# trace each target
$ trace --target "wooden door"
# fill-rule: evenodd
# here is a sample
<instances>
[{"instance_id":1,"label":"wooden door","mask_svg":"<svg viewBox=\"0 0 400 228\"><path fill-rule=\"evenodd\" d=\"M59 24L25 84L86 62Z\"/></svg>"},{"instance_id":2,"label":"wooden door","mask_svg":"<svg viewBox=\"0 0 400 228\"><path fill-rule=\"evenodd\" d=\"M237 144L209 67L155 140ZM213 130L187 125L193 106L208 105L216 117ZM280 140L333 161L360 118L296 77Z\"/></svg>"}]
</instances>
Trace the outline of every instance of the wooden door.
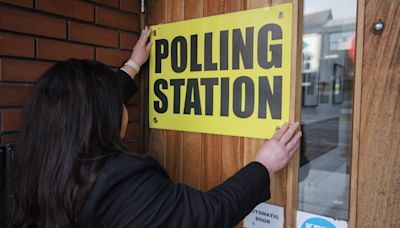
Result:
<instances>
[{"instance_id":1,"label":"wooden door","mask_svg":"<svg viewBox=\"0 0 400 228\"><path fill-rule=\"evenodd\" d=\"M400 227L400 162L400 92L400 22L400 0L358 0L356 51L356 66L354 87L351 179L349 217L349 227ZM155 157L166 167L175 182L182 182L203 190L207 190L220 183L239 169L254 159L254 154L264 141L247 138L158 130L152 129L149 133L150 141L149 146ZM293 3L293 44L299 51L302 31L303 0L297 0L157 0L151 0L147 8L149 24L158 24L231 12L289 2ZM297 154L288 167L273 176L271 185L272 197L269 203L285 207L285 227L295 227L297 203L297 178L299 158ZM301 78L300 59L301 52L292 51L292 77L295 85L292 89L291 120L299 120L300 81L295 79ZM373 32L373 25L380 20L386 25L381 32Z\"/></svg>"},{"instance_id":2,"label":"wooden door","mask_svg":"<svg viewBox=\"0 0 400 228\"><path fill-rule=\"evenodd\" d=\"M219 184L254 159L254 155L264 140L248 138L163 130L151 129L149 133L150 149L153 153L153 156L163 164L174 181L181 182L202 190L207 190ZM148 2L147 12L148 16L148 24L153 25L221 14L284 3L293 2L293 32L292 45L293 49L292 54L292 65L291 78L292 82L291 95L292 99L290 117L291 121L299 120L299 109L300 87L301 69L300 61L295 61L301 57L301 42L302 14L303 0L246 0L153 0ZM295 221L295 211L297 200L297 184L298 158L297 154L288 167L272 176L271 188L272 196L268 203L285 207L286 227L294 227Z\"/></svg>"},{"instance_id":3,"label":"wooden door","mask_svg":"<svg viewBox=\"0 0 400 228\"><path fill-rule=\"evenodd\" d=\"M359 0L358 7L357 37L356 68L354 101L353 142L350 205L350 227L400 227L400 110L400 0ZM373 25L380 20L384 23L384 29L380 32L374 32Z\"/></svg>"}]
</instances>

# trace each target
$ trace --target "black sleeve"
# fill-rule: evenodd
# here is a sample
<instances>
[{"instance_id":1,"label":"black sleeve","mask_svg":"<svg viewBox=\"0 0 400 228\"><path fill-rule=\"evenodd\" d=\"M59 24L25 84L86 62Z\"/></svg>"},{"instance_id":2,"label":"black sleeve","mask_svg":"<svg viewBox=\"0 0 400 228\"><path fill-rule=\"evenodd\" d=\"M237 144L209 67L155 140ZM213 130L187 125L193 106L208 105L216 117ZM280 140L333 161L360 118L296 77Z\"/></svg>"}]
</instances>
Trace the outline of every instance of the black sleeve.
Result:
<instances>
[{"instance_id":1,"label":"black sleeve","mask_svg":"<svg viewBox=\"0 0 400 228\"><path fill-rule=\"evenodd\" d=\"M122 94L125 105L127 103L131 97L135 94L137 90L137 86L134 80L125 72L119 69L116 72L117 81L121 89Z\"/></svg>"},{"instance_id":2,"label":"black sleeve","mask_svg":"<svg viewBox=\"0 0 400 228\"><path fill-rule=\"evenodd\" d=\"M98 208L98 212L108 214L105 216L99 216L98 224L102 227L219 227L233 227L237 224L258 204L269 199L270 195L269 189L270 181L267 169L258 162L252 162L243 168L223 183L207 192L202 192L183 184L174 184L167 178L154 171L147 171L127 180L117 188L112 189L113 194L102 201L102 206Z\"/></svg>"}]
</instances>

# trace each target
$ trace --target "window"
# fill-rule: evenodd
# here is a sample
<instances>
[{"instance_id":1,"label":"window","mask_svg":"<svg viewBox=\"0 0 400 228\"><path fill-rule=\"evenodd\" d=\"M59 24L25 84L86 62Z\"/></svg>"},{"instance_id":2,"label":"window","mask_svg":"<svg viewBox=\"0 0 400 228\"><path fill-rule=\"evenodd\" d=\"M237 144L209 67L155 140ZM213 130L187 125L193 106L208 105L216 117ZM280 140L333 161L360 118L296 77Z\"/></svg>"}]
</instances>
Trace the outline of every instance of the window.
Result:
<instances>
[{"instance_id":1,"label":"window","mask_svg":"<svg viewBox=\"0 0 400 228\"><path fill-rule=\"evenodd\" d=\"M303 131L303 139L299 175L298 211L348 221L348 215L350 159L351 155L352 95L354 68L354 56L348 53L353 50L356 12L356 0L305 0L305 6L303 44L303 79L301 120Z\"/></svg>"}]
</instances>

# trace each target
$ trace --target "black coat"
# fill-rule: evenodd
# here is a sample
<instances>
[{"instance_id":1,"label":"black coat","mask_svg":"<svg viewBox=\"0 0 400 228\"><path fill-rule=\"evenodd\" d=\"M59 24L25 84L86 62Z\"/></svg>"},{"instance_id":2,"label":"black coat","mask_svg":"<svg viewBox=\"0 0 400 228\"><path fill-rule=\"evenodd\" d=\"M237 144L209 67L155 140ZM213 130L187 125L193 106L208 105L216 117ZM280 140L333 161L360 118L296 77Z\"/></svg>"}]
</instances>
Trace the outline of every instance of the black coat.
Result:
<instances>
[{"instance_id":1,"label":"black coat","mask_svg":"<svg viewBox=\"0 0 400 228\"><path fill-rule=\"evenodd\" d=\"M206 192L199 191L183 184L174 184L160 164L151 158L143 158L122 152L107 162L98 174L92 191L88 200L78 214L78 226L92 228L108 227L183 227L187 228L198 227L232 227L239 223L256 205L270 198L269 186L270 182L268 171L264 166L257 162L253 162L247 165L223 183ZM136 89L135 85L128 75L121 71L117 71L117 76L121 82L124 99L126 102Z\"/></svg>"}]
</instances>

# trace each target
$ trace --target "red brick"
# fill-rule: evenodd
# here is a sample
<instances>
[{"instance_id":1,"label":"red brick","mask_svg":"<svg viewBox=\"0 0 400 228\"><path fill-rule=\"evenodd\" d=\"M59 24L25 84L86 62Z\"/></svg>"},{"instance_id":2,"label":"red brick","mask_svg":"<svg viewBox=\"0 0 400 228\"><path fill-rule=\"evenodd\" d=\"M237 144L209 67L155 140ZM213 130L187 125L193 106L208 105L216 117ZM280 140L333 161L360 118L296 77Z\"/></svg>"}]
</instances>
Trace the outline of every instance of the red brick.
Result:
<instances>
[{"instance_id":1,"label":"red brick","mask_svg":"<svg viewBox=\"0 0 400 228\"><path fill-rule=\"evenodd\" d=\"M0 60L0 81L27 82L33 82L37 80L41 75L53 65L53 63L29 60L4 59Z\"/></svg>"},{"instance_id":2,"label":"red brick","mask_svg":"<svg viewBox=\"0 0 400 228\"><path fill-rule=\"evenodd\" d=\"M69 36L70 40L72 40L86 43L112 47L118 47L118 34L116 31L109 29L102 28L90 25L82 24L80 23L70 22L69 31Z\"/></svg>"},{"instance_id":3,"label":"red brick","mask_svg":"<svg viewBox=\"0 0 400 228\"><path fill-rule=\"evenodd\" d=\"M120 7L121 10L123 10L135 13L140 13L140 1L138 0L121 0Z\"/></svg>"},{"instance_id":4,"label":"red brick","mask_svg":"<svg viewBox=\"0 0 400 228\"><path fill-rule=\"evenodd\" d=\"M6 33L0 32L0 55L18 56L23 57L34 57L34 38L32 37L17 35Z\"/></svg>"},{"instance_id":5,"label":"red brick","mask_svg":"<svg viewBox=\"0 0 400 228\"><path fill-rule=\"evenodd\" d=\"M99 24L103 25L122 29L135 32L136 31L138 31L139 22L137 16L115 10L112 10L100 7L96 7L96 23Z\"/></svg>"},{"instance_id":6,"label":"red brick","mask_svg":"<svg viewBox=\"0 0 400 228\"><path fill-rule=\"evenodd\" d=\"M37 42L37 57L43 59L59 60L61 61L66 60L70 58L87 59L93 59L94 53L94 48L89 46L84 45L65 42L39 38Z\"/></svg>"},{"instance_id":7,"label":"red brick","mask_svg":"<svg viewBox=\"0 0 400 228\"><path fill-rule=\"evenodd\" d=\"M33 8L33 0L0 0L0 2L3 2L11 4L20 6L29 8Z\"/></svg>"},{"instance_id":8,"label":"red brick","mask_svg":"<svg viewBox=\"0 0 400 228\"><path fill-rule=\"evenodd\" d=\"M140 120L140 109L137 105L135 106L128 106L127 108L128 114L128 118L129 122L138 121Z\"/></svg>"},{"instance_id":9,"label":"red brick","mask_svg":"<svg viewBox=\"0 0 400 228\"><path fill-rule=\"evenodd\" d=\"M107 66L116 67L122 66L123 63L130 57L131 53L130 51L123 51L112 49L100 48L96 48L96 60L101 62L107 65Z\"/></svg>"},{"instance_id":10,"label":"red brick","mask_svg":"<svg viewBox=\"0 0 400 228\"><path fill-rule=\"evenodd\" d=\"M141 125L135 123L131 123L127 125L126 133L124 139L126 140L135 139L139 137L141 133Z\"/></svg>"},{"instance_id":11,"label":"red brick","mask_svg":"<svg viewBox=\"0 0 400 228\"><path fill-rule=\"evenodd\" d=\"M28 98L31 93L32 89L32 86L20 85L19 85L0 84L0 106L24 106L26 103Z\"/></svg>"},{"instance_id":12,"label":"red brick","mask_svg":"<svg viewBox=\"0 0 400 228\"><path fill-rule=\"evenodd\" d=\"M6 30L45 36L51 37L62 38L66 38L66 21L47 16L41 15L34 13L23 12L18 10L6 8L0 8L0 28Z\"/></svg>"},{"instance_id":13,"label":"red brick","mask_svg":"<svg viewBox=\"0 0 400 228\"><path fill-rule=\"evenodd\" d=\"M119 0L94 0L95 2L106 5L117 8L119 7Z\"/></svg>"},{"instance_id":14,"label":"red brick","mask_svg":"<svg viewBox=\"0 0 400 228\"><path fill-rule=\"evenodd\" d=\"M1 143L3 144L16 143L17 139L17 134L13 134L9 135L5 135L1 136Z\"/></svg>"},{"instance_id":15,"label":"red brick","mask_svg":"<svg viewBox=\"0 0 400 228\"><path fill-rule=\"evenodd\" d=\"M120 48L130 50L132 50L138 39L138 35L132 33L120 32L119 40L120 46Z\"/></svg>"},{"instance_id":16,"label":"red brick","mask_svg":"<svg viewBox=\"0 0 400 228\"><path fill-rule=\"evenodd\" d=\"M7 110L3 111L2 130L3 131L18 131L21 124L22 116L22 110L20 109L9 109L11 110Z\"/></svg>"},{"instance_id":17,"label":"red brick","mask_svg":"<svg viewBox=\"0 0 400 228\"><path fill-rule=\"evenodd\" d=\"M94 21L94 8L93 4L85 2L74 0L36 0L36 9L64 16L92 22Z\"/></svg>"}]
</instances>

